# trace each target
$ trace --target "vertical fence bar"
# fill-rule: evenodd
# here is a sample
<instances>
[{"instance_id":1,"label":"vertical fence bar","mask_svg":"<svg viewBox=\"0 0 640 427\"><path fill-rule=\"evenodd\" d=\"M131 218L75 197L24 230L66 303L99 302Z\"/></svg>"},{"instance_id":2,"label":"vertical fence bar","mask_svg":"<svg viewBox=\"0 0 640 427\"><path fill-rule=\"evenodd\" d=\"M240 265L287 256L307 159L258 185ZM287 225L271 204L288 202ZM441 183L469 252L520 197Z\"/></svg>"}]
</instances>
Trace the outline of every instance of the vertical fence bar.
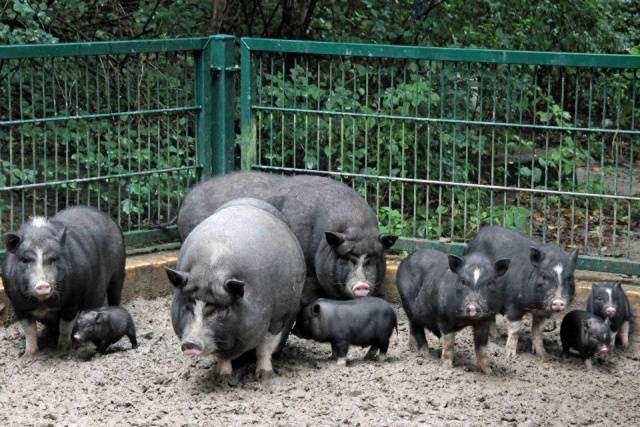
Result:
<instances>
[{"instance_id":1,"label":"vertical fence bar","mask_svg":"<svg viewBox=\"0 0 640 427\"><path fill-rule=\"evenodd\" d=\"M197 155L197 161L201 166L200 179L206 179L214 174L213 150L214 123L213 114L215 104L214 100L213 83L211 74L213 59L213 53L215 44L210 37L208 41L203 49L196 54L196 101L200 108L196 123L197 129Z\"/></svg>"},{"instance_id":2,"label":"vertical fence bar","mask_svg":"<svg viewBox=\"0 0 640 427\"><path fill-rule=\"evenodd\" d=\"M256 126L252 109L252 104L256 94L256 79L255 64L251 57L251 52L247 44L241 38L241 50L240 54L241 60L241 90L240 94L241 112L241 169L246 171L250 169L256 158Z\"/></svg>"}]
</instances>

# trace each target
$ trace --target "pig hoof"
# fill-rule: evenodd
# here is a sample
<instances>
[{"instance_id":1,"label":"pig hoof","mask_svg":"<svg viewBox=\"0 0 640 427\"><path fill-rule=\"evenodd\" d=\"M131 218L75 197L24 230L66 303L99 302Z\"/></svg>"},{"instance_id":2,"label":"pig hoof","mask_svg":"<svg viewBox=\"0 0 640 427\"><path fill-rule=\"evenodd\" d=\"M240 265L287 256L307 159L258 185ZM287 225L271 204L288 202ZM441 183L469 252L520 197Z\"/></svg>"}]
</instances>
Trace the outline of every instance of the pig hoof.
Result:
<instances>
[{"instance_id":1,"label":"pig hoof","mask_svg":"<svg viewBox=\"0 0 640 427\"><path fill-rule=\"evenodd\" d=\"M267 381L272 379L276 377L276 376L273 370L257 370L256 373L256 378L261 381Z\"/></svg>"},{"instance_id":2,"label":"pig hoof","mask_svg":"<svg viewBox=\"0 0 640 427\"><path fill-rule=\"evenodd\" d=\"M490 375L493 373L491 367L488 365L481 365L483 366L479 366L480 371L484 374Z\"/></svg>"},{"instance_id":3,"label":"pig hoof","mask_svg":"<svg viewBox=\"0 0 640 427\"><path fill-rule=\"evenodd\" d=\"M454 364L453 357L445 355L443 355L442 358L442 364L447 368L453 368Z\"/></svg>"},{"instance_id":4,"label":"pig hoof","mask_svg":"<svg viewBox=\"0 0 640 427\"><path fill-rule=\"evenodd\" d=\"M541 347L534 347L532 351L533 354L538 356L544 359L547 355L546 350L545 352L544 347L540 346Z\"/></svg>"},{"instance_id":5,"label":"pig hoof","mask_svg":"<svg viewBox=\"0 0 640 427\"><path fill-rule=\"evenodd\" d=\"M22 357L29 357L34 356L37 352L38 349L36 348L28 348L23 352Z\"/></svg>"},{"instance_id":6,"label":"pig hoof","mask_svg":"<svg viewBox=\"0 0 640 427\"><path fill-rule=\"evenodd\" d=\"M347 359L345 358L338 358L337 363L338 366L345 367L347 364Z\"/></svg>"}]
</instances>

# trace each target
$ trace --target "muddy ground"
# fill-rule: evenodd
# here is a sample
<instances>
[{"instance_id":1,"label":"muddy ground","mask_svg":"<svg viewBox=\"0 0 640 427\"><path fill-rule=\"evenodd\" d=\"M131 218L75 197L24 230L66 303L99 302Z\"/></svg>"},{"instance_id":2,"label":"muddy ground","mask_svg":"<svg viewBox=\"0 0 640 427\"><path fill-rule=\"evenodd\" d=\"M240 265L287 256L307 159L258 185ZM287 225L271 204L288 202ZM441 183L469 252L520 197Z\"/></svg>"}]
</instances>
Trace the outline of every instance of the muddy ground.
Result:
<instances>
[{"instance_id":1,"label":"muddy ground","mask_svg":"<svg viewBox=\"0 0 640 427\"><path fill-rule=\"evenodd\" d=\"M329 359L331 346L292 338L280 359L275 362L278 378L261 383L250 373L232 383L214 374L214 363L209 360L191 361L182 356L169 322L169 298L148 301L137 300L127 305L137 322L140 346L137 350L118 351L86 361L47 350L32 358L20 358L23 340L16 324L0 329L0 425L226 425L249 424L312 425L394 425L435 424L459 425L478 424L561 425L571 424L640 425L640 349L637 343L626 353L617 353L608 361L587 372L579 358L563 361L559 358L558 325L548 321L545 344L552 355L546 363L524 351L514 362L504 358L504 336L490 345L493 375L482 375L474 366L469 332L459 335L454 369L444 369L436 358L439 346L434 337L430 336L431 355L422 357L409 352L406 319L400 310L400 334L393 337L389 361L362 361L363 349L351 348L349 367L341 368ZM521 352L529 349L530 342L528 331L520 345ZM129 341L123 340L114 346L128 350Z\"/></svg>"}]
</instances>

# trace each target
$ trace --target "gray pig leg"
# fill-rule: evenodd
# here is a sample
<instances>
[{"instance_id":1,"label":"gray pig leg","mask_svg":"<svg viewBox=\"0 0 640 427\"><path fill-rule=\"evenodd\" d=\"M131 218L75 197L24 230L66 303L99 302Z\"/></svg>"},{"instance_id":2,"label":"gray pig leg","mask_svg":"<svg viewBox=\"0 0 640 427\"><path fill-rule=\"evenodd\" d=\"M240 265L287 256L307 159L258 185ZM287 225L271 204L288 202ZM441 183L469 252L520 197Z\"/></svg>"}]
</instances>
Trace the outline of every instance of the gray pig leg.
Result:
<instances>
[{"instance_id":1,"label":"gray pig leg","mask_svg":"<svg viewBox=\"0 0 640 427\"><path fill-rule=\"evenodd\" d=\"M427 344L424 328L410 321L409 324L409 330L410 334L409 341L409 347L413 350L419 352L428 352L428 342Z\"/></svg>"},{"instance_id":2,"label":"gray pig leg","mask_svg":"<svg viewBox=\"0 0 640 427\"><path fill-rule=\"evenodd\" d=\"M629 343L629 334L630 326L629 321L625 321L621 326L620 330L618 332L621 345L624 348L628 347Z\"/></svg>"},{"instance_id":3,"label":"gray pig leg","mask_svg":"<svg viewBox=\"0 0 640 427\"><path fill-rule=\"evenodd\" d=\"M544 317L532 315L532 353L542 357L546 355L543 343L542 331L544 326L545 319Z\"/></svg>"},{"instance_id":4,"label":"gray pig leg","mask_svg":"<svg viewBox=\"0 0 640 427\"><path fill-rule=\"evenodd\" d=\"M377 346L373 345L369 348L369 349L364 358L364 359L369 360L376 360L377 358L379 348Z\"/></svg>"},{"instance_id":5,"label":"gray pig leg","mask_svg":"<svg viewBox=\"0 0 640 427\"><path fill-rule=\"evenodd\" d=\"M278 347L281 339L282 331L276 335L266 334L263 340L256 348L256 376L261 379L266 379L273 376L272 360L271 362L272 355Z\"/></svg>"},{"instance_id":6,"label":"gray pig leg","mask_svg":"<svg viewBox=\"0 0 640 427\"><path fill-rule=\"evenodd\" d=\"M27 356L35 354L38 350L37 333L37 325L35 320L31 319L25 319L20 321L23 331L25 338L25 351L23 355Z\"/></svg>"},{"instance_id":7,"label":"gray pig leg","mask_svg":"<svg viewBox=\"0 0 640 427\"><path fill-rule=\"evenodd\" d=\"M71 344L71 336L74 320L68 321L63 320L65 319L60 318L59 325L59 334L57 346L58 350L65 351L69 351Z\"/></svg>"},{"instance_id":8,"label":"gray pig leg","mask_svg":"<svg viewBox=\"0 0 640 427\"><path fill-rule=\"evenodd\" d=\"M232 373L233 369L231 360L219 358L216 358L217 360L218 374L226 376L230 376Z\"/></svg>"},{"instance_id":9,"label":"gray pig leg","mask_svg":"<svg viewBox=\"0 0 640 427\"><path fill-rule=\"evenodd\" d=\"M337 359L337 365L342 366L346 366L347 362L348 349L349 345L347 342L332 342L332 354L334 354Z\"/></svg>"},{"instance_id":10,"label":"gray pig leg","mask_svg":"<svg viewBox=\"0 0 640 427\"><path fill-rule=\"evenodd\" d=\"M520 320L513 321L509 321L508 326L508 336L506 344L506 355L509 357L515 357L517 350L518 341L519 333L521 327L522 321Z\"/></svg>"},{"instance_id":11,"label":"gray pig leg","mask_svg":"<svg viewBox=\"0 0 640 427\"><path fill-rule=\"evenodd\" d=\"M478 366L481 371L486 374L491 374L492 372L487 354L486 349L488 343L489 333L492 324L495 326L495 322L489 323L473 327L475 352Z\"/></svg>"},{"instance_id":12,"label":"gray pig leg","mask_svg":"<svg viewBox=\"0 0 640 427\"><path fill-rule=\"evenodd\" d=\"M454 356L455 339L456 333L454 332L452 333L444 334L442 338L442 353L441 358L445 366L449 368L453 368Z\"/></svg>"}]
</instances>

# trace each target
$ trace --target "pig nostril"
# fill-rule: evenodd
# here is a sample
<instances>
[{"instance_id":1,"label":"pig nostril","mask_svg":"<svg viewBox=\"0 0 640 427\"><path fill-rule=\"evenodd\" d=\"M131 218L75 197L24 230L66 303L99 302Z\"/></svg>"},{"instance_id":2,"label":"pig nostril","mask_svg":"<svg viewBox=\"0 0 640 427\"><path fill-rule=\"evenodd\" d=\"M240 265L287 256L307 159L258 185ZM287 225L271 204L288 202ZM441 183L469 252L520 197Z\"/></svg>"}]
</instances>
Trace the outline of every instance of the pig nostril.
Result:
<instances>
[{"instance_id":1,"label":"pig nostril","mask_svg":"<svg viewBox=\"0 0 640 427\"><path fill-rule=\"evenodd\" d=\"M181 348L183 352L184 353L188 355L196 355L202 352L202 347L194 343L190 342L187 342L182 344Z\"/></svg>"}]
</instances>

